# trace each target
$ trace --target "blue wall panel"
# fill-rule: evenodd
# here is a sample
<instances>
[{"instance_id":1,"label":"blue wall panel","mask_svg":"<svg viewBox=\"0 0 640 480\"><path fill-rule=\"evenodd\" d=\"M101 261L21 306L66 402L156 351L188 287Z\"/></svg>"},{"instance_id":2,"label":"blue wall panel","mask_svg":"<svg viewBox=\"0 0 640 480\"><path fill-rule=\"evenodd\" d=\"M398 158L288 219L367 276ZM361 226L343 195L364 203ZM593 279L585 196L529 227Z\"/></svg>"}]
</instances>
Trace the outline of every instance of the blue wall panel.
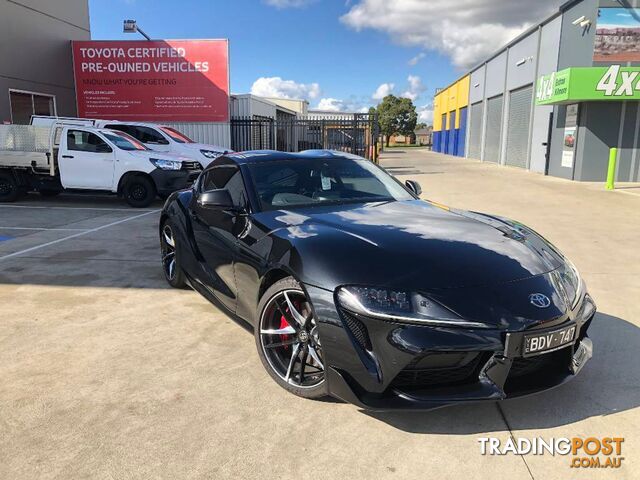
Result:
<instances>
[{"instance_id":1,"label":"blue wall panel","mask_svg":"<svg viewBox=\"0 0 640 480\"><path fill-rule=\"evenodd\" d=\"M455 155L456 139L456 131L455 127L456 121L456 113L457 112L453 111L450 113L449 130L448 142L447 149L447 153L451 155Z\"/></svg>"}]
</instances>

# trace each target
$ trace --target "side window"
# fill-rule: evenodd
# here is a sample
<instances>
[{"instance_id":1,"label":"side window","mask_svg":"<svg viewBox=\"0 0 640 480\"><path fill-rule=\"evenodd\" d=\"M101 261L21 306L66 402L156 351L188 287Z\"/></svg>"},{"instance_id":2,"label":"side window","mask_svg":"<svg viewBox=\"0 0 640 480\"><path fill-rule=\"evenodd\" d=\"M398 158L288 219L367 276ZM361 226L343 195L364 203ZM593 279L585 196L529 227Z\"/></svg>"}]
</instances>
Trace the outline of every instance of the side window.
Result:
<instances>
[{"instance_id":1,"label":"side window","mask_svg":"<svg viewBox=\"0 0 640 480\"><path fill-rule=\"evenodd\" d=\"M123 132L131 135L131 127L127 125L117 124L108 124L110 125L105 125L105 128L109 129Z\"/></svg>"},{"instance_id":2,"label":"side window","mask_svg":"<svg viewBox=\"0 0 640 480\"><path fill-rule=\"evenodd\" d=\"M78 151L90 153L108 153L113 151L107 143L94 133L80 130L68 130L67 135L67 149L71 151Z\"/></svg>"},{"instance_id":3,"label":"side window","mask_svg":"<svg viewBox=\"0 0 640 480\"><path fill-rule=\"evenodd\" d=\"M165 145L169 144L168 140L167 140L158 132L151 128L142 126L131 126L129 132L127 132L135 138L144 143Z\"/></svg>"},{"instance_id":4,"label":"side window","mask_svg":"<svg viewBox=\"0 0 640 480\"><path fill-rule=\"evenodd\" d=\"M240 206L246 206L246 197L242 174L237 166L222 166L220 167L215 167L205 173L201 183L201 191L204 192L217 189L227 189L231 196L235 205Z\"/></svg>"}]
</instances>

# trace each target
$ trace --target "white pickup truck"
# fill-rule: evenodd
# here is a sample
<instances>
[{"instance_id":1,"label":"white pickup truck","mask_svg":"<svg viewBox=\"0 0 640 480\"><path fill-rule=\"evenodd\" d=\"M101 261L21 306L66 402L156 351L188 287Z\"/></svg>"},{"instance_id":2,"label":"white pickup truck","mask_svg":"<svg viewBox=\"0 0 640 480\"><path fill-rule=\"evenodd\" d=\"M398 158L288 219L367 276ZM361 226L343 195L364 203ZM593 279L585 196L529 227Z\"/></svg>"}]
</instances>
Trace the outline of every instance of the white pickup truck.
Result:
<instances>
[{"instance_id":1,"label":"white pickup truck","mask_svg":"<svg viewBox=\"0 0 640 480\"><path fill-rule=\"evenodd\" d=\"M64 190L104 191L115 193L122 197L133 207L147 207L158 196L165 198L174 191L190 186L202 170L201 164L191 158L169 153L153 151L140 142L123 132L81 125L53 124L50 128L25 125L0 125L0 202L15 201L22 193L35 190L44 196L52 196Z\"/></svg>"},{"instance_id":2,"label":"white pickup truck","mask_svg":"<svg viewBox=\"0 0 640 480\"><path fill-rule=\"evenodd\" d=\"M220 155L232 152L229 148L217 145L204 144L195 142L181 132L170 126L146 122L134 122L66 117L43 116L33 115L30 123L35 126L50 126L55 123L66 124L84 125L121 131L128 134L152 150L167 152L189 157L198 162L205 167Z\"/></svg>"}]
</instances>

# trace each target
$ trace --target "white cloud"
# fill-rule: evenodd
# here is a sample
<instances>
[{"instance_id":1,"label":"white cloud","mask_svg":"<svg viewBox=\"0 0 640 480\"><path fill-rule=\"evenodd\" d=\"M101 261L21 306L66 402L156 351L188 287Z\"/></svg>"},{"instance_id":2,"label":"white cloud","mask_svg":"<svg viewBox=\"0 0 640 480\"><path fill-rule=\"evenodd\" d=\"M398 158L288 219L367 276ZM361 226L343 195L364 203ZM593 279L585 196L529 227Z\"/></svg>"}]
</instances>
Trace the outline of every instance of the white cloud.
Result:
<instances>
[{"instance_id":1,"label":"white cloud","mask_svg":"<svg viewBox=\"0 0 640 480\"><path fill-rule=\"evenodd\" d=\"M414 102L426 89L422 83L421 78L416 75L409 75L407 79L409 86L408 90L407 90L401 94L401 97L409 98Z\"/></svg>"},{"instance_id":2,"label":"white cloud","mask_svg":"<svg viewBox=\"0 0 640 480\"><path fill-rule=\"evenodd\" d=\"M345 110L343 101L338 99L332 98L322 98L317 105L317 109L322 110L336 112L343 111Z\"/></svg>"},{"instance_id":3,"label":"white cloud","mask_svg":"<svg viewBox=\"0 0 640 480\"><path fill-rule=\"evenodd\" d=\"M251 88L251 93L258 96L287 98L292 99L301 99L312 100L320 96L321 91L318 83L312 83L306 84L302 83L298 83L292 80L284 80L280 77L259 77L253 84Z\"/></svg>"},{"instance_id":4,"label":"white cloud","mask_svg":"<svg viewBox=\"0 0 640 480\"><path fill-rule=\"evenodd\" d=\"M368 99L364 99L356 96L352 96L345 100L328 97L320 99L317 105L314 109L335 112L353 112L364 113L368 112L370 105Z\"/></svg>"},{"instance_id":5,"label":"white cloud","mask_svg":"<svg viewBox=\"0 0 640 480\"><path fill-rule=\"evenodd\" d=\"M289 8L298 8L303 7L315 2L317 0L263 0L267 5L275 7L280 9Z\"/></svg>"},{"instance_id":6,"label":"white cloud","mask_svg":"<svg viewBox=\"0 0 640 480\"><path fill-rule=\"evenodd\" d=\"M510 0L459 0L453 9L450 0L358 0L341 19L342 22L358 31L369 28L388 33L394 41L407 46L416 46L441 52L450 57L455 66L462 68L469 68L515 37L535 21L544 17L560 6L566 0L539 0L525 2Z\"/></svg>"},{"instance_id":7,"label":"white cloud","mask_svg":"<svg viewBox=\"0 0 640 480\"><path fill-rule=\"evenodd\" d=\"M386 96L392 93L393 90L395 86L395 84L391 83L384 83L380 85L379 85L375 92L371 95L374 100L381 100Z\"/></svg>"},{"instance_id":8,"label":"white cloud","mask_svg":"<svg viewBox=\"0 0 640 480\"><path fill-rule=\"evenodd\" d=\"M433 104L428 104L417 108L416 110L418 115L418 122L423 123L429 124L429 125L433 123Z\"/></svg>"},{"instance_id":9,"label":"white cloud","mask_svg":"<svg viewBox=\"0 0 640 480\"><path fill-rule=\"evenodd\" d=\"M408 62L409 67L410 66L414 66L418 64L426 55L426 53L422 52L420 52L415 56L411 58Z\"/></svg>"}]
</instances>

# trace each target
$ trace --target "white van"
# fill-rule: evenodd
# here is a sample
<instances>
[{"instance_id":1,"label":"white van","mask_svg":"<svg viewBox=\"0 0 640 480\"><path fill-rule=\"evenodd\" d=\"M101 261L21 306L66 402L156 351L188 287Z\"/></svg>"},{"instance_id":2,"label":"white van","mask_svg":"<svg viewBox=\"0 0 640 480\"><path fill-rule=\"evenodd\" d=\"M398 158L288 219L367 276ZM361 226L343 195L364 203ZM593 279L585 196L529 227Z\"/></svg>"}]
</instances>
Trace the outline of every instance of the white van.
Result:
<instances>
[{"instance_id":1,"label":"white van","mask_svg":"<svg viewBox=\"0 0 640 480\"><path fill-rule=\"evenodd\" d=\"M31 124L37 126L49 126L54 123L73 124L85 124L101 128L106 128L124 132L141 142L150 149L163 152L169 152L190 157L205 167L220 155L231 152L230 149L220 146L197 143L179 131L169 126L145 122L132 122L64 117L38 116L34 115L31 119Z\"/></svg>"},{"instance_id":2,"label":"white van","mask_svg":"<svg viewBox=\"0 0 640 480\"><path fill-rule=\"evenodd\" d=\"M153 151L125 133L82 125L53 124L50 128L21 125L0 125L0 202L15 201L23 192L36 191L45 196L53 196L64 190L101 191L116 193L134 207L147 207L158 196L165 198L175 191L189 187L201 173L201 165L190 158L167 152Z\"/></svg>"}]
</instances>

